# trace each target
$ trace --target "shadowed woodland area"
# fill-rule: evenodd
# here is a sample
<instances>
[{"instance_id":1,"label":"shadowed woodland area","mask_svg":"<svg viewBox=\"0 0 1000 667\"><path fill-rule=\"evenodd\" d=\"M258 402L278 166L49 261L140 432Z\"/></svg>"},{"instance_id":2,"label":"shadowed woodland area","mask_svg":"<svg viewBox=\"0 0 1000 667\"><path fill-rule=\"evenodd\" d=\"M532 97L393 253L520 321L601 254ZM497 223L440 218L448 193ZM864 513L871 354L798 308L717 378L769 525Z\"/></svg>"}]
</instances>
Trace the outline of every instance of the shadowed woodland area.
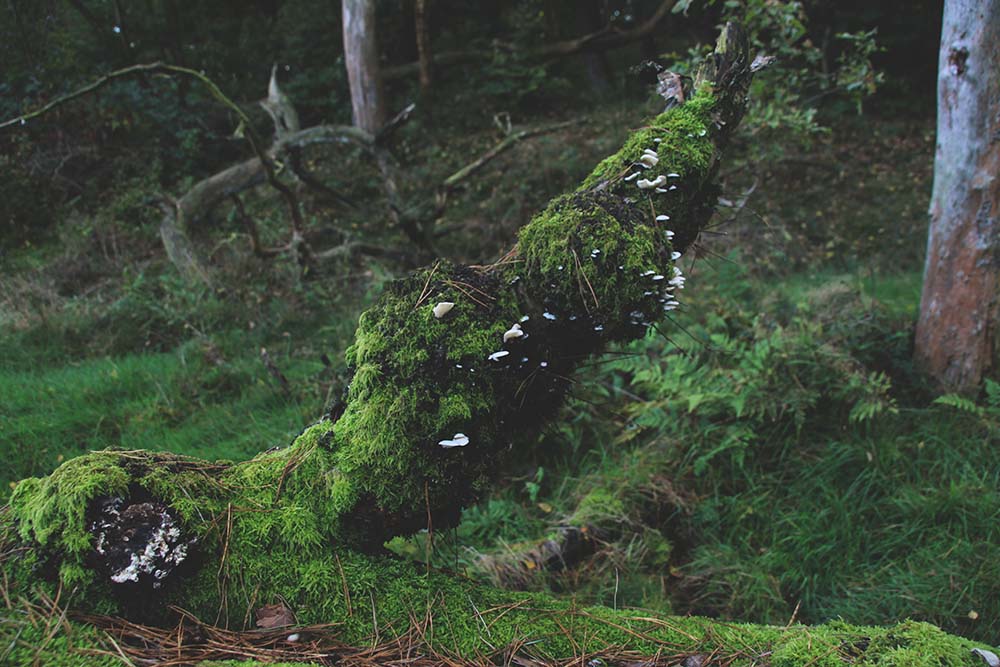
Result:
<instances>
[{"instance_id":1,"label":"shadowed woodland area","mask_svg":"<svg viewBox=\"0 0 1000 667\"><path fill-rule=\"evenodd\" d=\"M0 8L0 146L0 447L5 498L0 517L0 664L20 665L623 665L996 666L1000 630L1000 388L994 364L1000 179L1000 2L992 0L898 3L747 0L386 0L214 2L90 0L13 1Z\"/></svg>"}]
</instances>

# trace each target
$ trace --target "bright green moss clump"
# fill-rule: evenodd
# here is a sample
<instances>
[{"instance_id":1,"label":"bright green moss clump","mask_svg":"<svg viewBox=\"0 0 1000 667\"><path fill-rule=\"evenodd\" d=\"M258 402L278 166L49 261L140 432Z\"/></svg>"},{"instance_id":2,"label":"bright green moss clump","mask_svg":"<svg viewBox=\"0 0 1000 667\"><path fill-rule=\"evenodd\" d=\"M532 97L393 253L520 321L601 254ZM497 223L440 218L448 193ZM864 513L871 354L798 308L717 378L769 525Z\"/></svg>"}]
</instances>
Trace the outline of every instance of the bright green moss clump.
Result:
<instances>
[{"instance_id":1,"label":"bright green moss clump","mask_svg":"<svg viewBox=\"0 0 1000 667\"><path fill-rule=\"evenodd\" d=\"M662 174L678 173L681 178L704 177L714 165L716 147L714 135L715 122L714 113L717 100L710 87L705 87L683 105L669 110L648 121L648 125L635 131L618 152L602 161L584 181L578 191L586 191L604 184L616 189L624 189L623 180L629 173L640 171L643 177L651 180ZM645 149L657 150L659 163L648 169L633 167L640 159Z\"/></svg>"}]
</instances>

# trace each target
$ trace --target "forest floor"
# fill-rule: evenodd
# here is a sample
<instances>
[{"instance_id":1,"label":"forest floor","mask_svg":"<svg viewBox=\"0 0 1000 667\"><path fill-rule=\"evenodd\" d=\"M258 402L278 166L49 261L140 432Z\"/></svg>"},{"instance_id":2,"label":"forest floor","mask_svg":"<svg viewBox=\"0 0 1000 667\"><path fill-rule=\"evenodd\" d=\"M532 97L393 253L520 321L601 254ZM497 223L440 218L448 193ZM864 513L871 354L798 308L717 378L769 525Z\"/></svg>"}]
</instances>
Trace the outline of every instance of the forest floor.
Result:
<instances>
[{"instance_id":1,"label":"forest floor","mask_svg":"<svg viewBox=\"0 0 1000 667\"><path fill-rule=\"evenodd\" d=\"M390 549L508 587L573 593L588 602L783 624L793 618L812 623L842 616L854 623L886 623L908 618L932 621L948 631L989 642L1000 636L1000 466L995 465L1000 423L1000 386L990 384L980 402L933 395L908 360L920 286L933 153L931 121L846 120L808 149L792 148L753 164L738 144L724 174L726 208L687 269L690 287L676 320L637 343L610 353L581 372L563 419L506 469L505 481L449 534L393 541ZM230 216L199 239L220 267L224 289L193 288L180 282L159 254L154 227L136 226L138 193L118 198L107 217L67 220L47 242L10 251L0 283L0 452L8 464L0 470L4 488L24 477L45 474L65 458L108 446L170 450L207 458L241 459L290 440L340 396L347 378L343 357L359 314L400 268L365 260L347 261L303 279L291 260L257 260ZM586 125L525 142L485 168L439 224L459 228L439 244L455 260L490 259L514 241L516 230L550 197L572 186L639 121L634 109L612 105L593 111ZM439 171L496 141L484 130L443 145L408 134L399 149L405 161ZM322 173L337 179L349 165L325 164ZM265 347L287 385L260 360ZM280 222L270 221L263 233L280 236ZM311 220L323 220L328 211L316 205Z\"/></svg>"}]
</instances>

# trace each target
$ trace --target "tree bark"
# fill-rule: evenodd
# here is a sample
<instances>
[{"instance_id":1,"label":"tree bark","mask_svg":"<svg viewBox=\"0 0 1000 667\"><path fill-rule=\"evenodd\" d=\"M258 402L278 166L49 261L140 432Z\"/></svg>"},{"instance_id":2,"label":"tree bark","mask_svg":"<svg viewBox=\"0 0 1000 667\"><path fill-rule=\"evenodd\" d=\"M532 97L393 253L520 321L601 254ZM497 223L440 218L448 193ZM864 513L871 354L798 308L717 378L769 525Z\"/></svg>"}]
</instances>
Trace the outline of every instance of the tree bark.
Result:
<instances>
[{"instance_id":1,"label":"tree bark","mask_svg":"<svg viewBox=\"0 0 1000 667\"><path fill-rule=\"evenodd\" d=\"M376 0L342 0L343 38L346 65L351 95L354 125L374 135L384 124L386 117L379 58L376 25Z\"/></svg>"},{"instance_id":2,"label":"tree bark","mask_svg":"<svg viewBox=\"0 0 1000 667\"><path fill-rule=\"evenodd\" d=\"M421 89L426 93L432 85L432 71L433 63L430 42L430 33L428 23L428 8L429 0L415 0L415 26L419 68L419 77Z\"/></svg>"},{"instance_id":3,"label":"tree bark","mask_svg":"<svg viewBox=\"0 0 1000 667\"><path fill-rule=\"evenodd\" d=\"M925 275L915 342L915 359L944 389L970 393L976 391L983 378L996 368L1000 285L1000 77L1000 0L946 0L939 58L937 142Z\"/></svg>"}]
</instances>

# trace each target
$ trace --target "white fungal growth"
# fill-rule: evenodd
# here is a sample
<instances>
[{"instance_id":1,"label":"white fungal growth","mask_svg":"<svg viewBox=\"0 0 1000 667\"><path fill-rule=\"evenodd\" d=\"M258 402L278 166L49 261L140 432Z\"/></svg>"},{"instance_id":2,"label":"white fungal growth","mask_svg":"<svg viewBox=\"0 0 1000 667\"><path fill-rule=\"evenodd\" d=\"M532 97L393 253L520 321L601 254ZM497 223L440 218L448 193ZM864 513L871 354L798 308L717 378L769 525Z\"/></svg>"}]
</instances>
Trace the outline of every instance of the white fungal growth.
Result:
<instances>
[{"instance_id":1,"label":"white fungal growth","mask_svg":"<svg viewBox=\"0 0 1000 667\"><path fill-rule=\"evenodd\" d=\"M443 318L446 314L452 310L455 304L451 302L439 302L433 309L433 313L435 318L439 319Z\"/></svg>"},{"instance_id":2,"label":"white fungal growth","mask_svg":"<svg viewBox=\"0 0 1000 667\"><path fill-rule=\"evenodd\" d=\"M655 179L651 181L647 179L641 179L637 182L637 186L641 189L647 189L656 188L666 183L666 177L661 174Z\"/></svg>"},{"instance_id":3,"label":"white fungal growth","mask_svg":"<svg viewBox=\"0 0 1000 667\"><path fill-rule=\"evenodd\" d=\"M667 189L663 188L656 188L655 192L658 193L667 193L668 191Z\"/></svg>"},{"instance_id":4,"label":"white fungal growth","mask_svg":"<svg viewBox=\"0 0 1000 667\"><path fill-rule=\"evenodd\" d=\"M659 161L658 157L655 153L647 152L642 155L639 160L640 164L641 164L647 168L651 168L657 165Z\"/></svg>"},{"instance_id":5,"label":"white fungal growth","mask_svg":"<svg viewBox=\"0 0 1000 667\"><path fill-rule=\"evenodd\" d=\"M546 311L547 312L543 312L543 317L548 320L553 321L557 319L557 316L551 313Z\"/></svg>"},{"instance_id":6,"label":"white fungal growth","mask_svg":"<svg viewBox=\"0 0 1000 667\"><path fill-rule=\"evenodd\" d=\"M298 642L300 638L300 634L298 633L294 633L287 636L286 640L290 643L294 643Z\"/></svg>"},{"instance_id":7,"label":"white fungal growth","mask_svg":"<svg viewBox=\"0 0 1000 667\"><path fill-rule=\"evenodd\" d=\"M653 141L658 144L662 142L662 139L660 138L654 138Z\"/></svg>"},{"instance_id":8,"label":"white fungal growth","mask_svg":"<svg viewBox=\"0 0 1000 667\"><path fill-rule=\"evenodd\" d=\"M465 447L469 442L469 437L462 433L455 433L451 439L442 440L437 443L444 448Z\"/></svg>"},{"instance_id":9,"label":"white fungal growth","mask_svg":"<svg viewBox=\"0 0 1000 667\"><path fill-rule=\"evenodd\" d=\"M682 253L675 251L671 253L671 261L675 261L681 258L682 254Z\"/></svg>"},{"instance_id":10,"label":"white fungal growth","mask_svg":"<svg viewBox=\"0 0 1000 667\"><path fill-rule=\"evenodd\" d=\"M630 182L639 176L641 172L635 172L624 178L625 182Z\"/></svg>"},{"instance_id":11,"label":"white fungal growth","mask_svg":"<svg viewBox=\"0 0 1000 667\"><path fill-rule=\"evenodd\" d=\"M528 315L525 315L521 317L519 321L521 323L527 322L530 318Z\"/></svg>"},{"instance_id":12,"label":"white fungal growth","mask_svg":"<svg viewBox=\"0 0 1000 667\"><path fill-rule=\"evenodd\" d=\"M669 221L671 218L667 215L659 215L654 219L658 222L662 222Z\"/></svg>"},{"instance_id":13,"label":"white fungal growth","mask_svg":"<svg viewBox=\"0 0 1000 667\"><path fill-rule=\"evenodd\" d=\"M643 277L647 277L655 274L655 271L651 270L647 270L640 275Z\"/></svg>"},{"instance_id":14,"label":"white fungal growth","mask_svg":"<svg viewBox=\"0 0 1000 667\"><path fill-rule=\"evenodd\" d=\"M658 274L652 277L653 282L654 281L661 281L665 279L665 276Z\"/></svg>"},{"instance_id":15,"label":"white fungal growth","mask_svg":"<svg viewBox=\"0 0 1000 667\"><path fill-rule=\"evenodd\" d=\"M665 234L668 239L673 239L676 233L670 230L665 230Z\"/></svg>"},{"instance_id":16,"label":"white fungal growth","mask_svg":"<svg viewBox=\"0 0 1000 667\"><path fill-rule=\"evenodd\" d=\"M509 340L522 337L524 333L519 323L514 323L511 328L504 333L503 338L504 343L508 342Z\"/></svg>"},{"instance_id":17,"label":"white fungal growth","mask_svg":"<svg viewBox=\"0 0 1000 667\"><path fill-rule=\"evenodd\" d=\"M157 561L162 561L166 564L175 566L186 558L187 544L175 544L181 533L167 514L163 514L161 524L155 528L141 553L133 552L130 556L129 565L109 575L114 583L137 582L141 574L152 574L157 581L162 579L168 574L157 567ZM154 587L159 587L158 583L154 581Z\"/></svg>"},{"instance_id":18,"label":"white fungal growth","mask_svg":"<svg viewBox=\"0 0 1000 667\"><path fill-rule=\"evenodd\" d=\"M504 357L509 356L509 351L502 350L493 353L488 356L489 361L498 361Z\"/></svg>"},{"instance_id":19,"label":"white fungal growth","mask_svg":"<svg viewBox=\"0 0 1000 667\"><path fill-rule=\"evenodd\" d=\"M675 172L672 172L667 174L668 179L669 178L680 178L680 174Z\"/></svg>"}]
</instances>

